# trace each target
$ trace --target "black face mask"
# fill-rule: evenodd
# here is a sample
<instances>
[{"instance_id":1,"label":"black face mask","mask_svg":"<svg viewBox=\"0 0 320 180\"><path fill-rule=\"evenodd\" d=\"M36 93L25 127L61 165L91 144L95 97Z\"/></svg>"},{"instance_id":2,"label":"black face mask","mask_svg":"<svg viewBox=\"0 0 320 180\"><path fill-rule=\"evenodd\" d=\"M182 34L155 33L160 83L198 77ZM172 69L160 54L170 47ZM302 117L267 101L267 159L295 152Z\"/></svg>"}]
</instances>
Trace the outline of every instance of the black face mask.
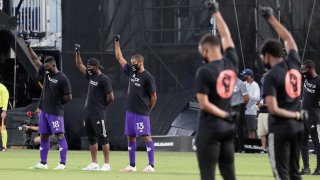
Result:
<instances>
[{"instance_id":1,"label":"black face mask","mask_svg":"<svg viewBox=\"0 0 320 180\"><path fill-rule=\"evenodd\" d=\"M48 75L54 75L54 73L52 69L53 68L47 68L46 70L45 68L45 73Z\"/></svg>"},{"instance_id":2,"label":"black face mask","mask_svg":"<svg viewBox=\"0 0 320 180\"><path fill-rule=\"evenodd\" d=\"M209 62L207 58L206 57L202 57L202 62L203 64L207 64Z\"/></svg>"},{"instance_id":3,"label":"black face mask","mask_svg":"<svg viewBox=\"0 0 320 180\"><path fill-rule=\"evenodd\" d=\"M307 71L307 72L302 73L303 78L306 79L311 79L312 78L311 74Z\"/></svg>"},{"instance_id":4,"label":"black face mask","mask_svg":"<svg viewBox=\"0 0 320 180\"><path fill-rule=\"evenodd\" d=\"M89 75L91 76L95 75L94 68L89 68L91 69L87 68L86 70Z\"/></svg>"},{"instance_id":5,"label":"black face mask","mask_svg":"<svg viewBox=\"0 0 320 180\"><path fill-rule=\"evenodd\" d=\"M138 72L140 70L141 64L139 67L139 64L134 64L133 66L132 64L133 70L134 72Z\"/></svg>"},{"instance_id":6,"label":"black face mask","mask_svg":"<svg viewBox=\"0 0 320 180\"><path fill-rule=\"evenodd\" d=\"M263 65L266 71L267 71L271 69L271 65L267 63L263 63Z\"/></svg>"}]
</instances>

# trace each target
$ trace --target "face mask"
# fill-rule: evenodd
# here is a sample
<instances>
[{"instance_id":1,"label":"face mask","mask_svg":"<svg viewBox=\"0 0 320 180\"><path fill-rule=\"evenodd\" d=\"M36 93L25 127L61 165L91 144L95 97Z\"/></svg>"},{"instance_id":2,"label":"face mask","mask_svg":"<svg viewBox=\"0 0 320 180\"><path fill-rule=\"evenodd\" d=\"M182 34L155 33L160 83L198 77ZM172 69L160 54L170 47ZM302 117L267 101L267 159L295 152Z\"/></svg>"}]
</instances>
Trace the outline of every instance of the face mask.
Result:
<instances>
[{"instance_id":1,"label":"face mask","mask_svg":"<svg viewBox=\"0 0 320 180\"><path fill-rule=\"evenodd\" d=\"M133 70L134 72L138 72L140 69L141 65L139 66L138 64L134 64L133 66L132 64Z\"/></svg>"},{"instance_id":2,"label":"face mask","mask_svg":"<svg viewBox=\"0 0 320 180\"><path fill-rule=\"evenodd\" d=\"M307 72L302 73L303 78L307 79L311 79L312 78L311 74L307 71Z\"/></svg>"},{"instance_id":3,"label":"face mask","mask_svg":"<svg viewBox=\"0 0 320 180\"><path fill-rule=\"evenodd\" d=\"M53 75L54 73L52 69L51 68L47 68L45 71L46 74L49 75Z\"/></svg>"},{"instance_id":4,"label":"face mask","mask_svg":"<svg viewBox=\"0 0 320 180\"><path fill-rule=\"evenodd\" d=\"M87 68L86 70L87 72L90 76L95 75L94 70L94 68L89 68L91 69Z\"/></svg>"},{"instance_id":5,"label":"face mask","mask_svg":"<svg viewBox=\"0 0 320 180\"><path fill-rule=\"evenodd\" d=\"M207 64L209 62L207 58L206 57L202 57L202 62L203 64Z\"/></svg>"},{"instance_id":6,"label":"face mask","mask_svg":"<svg viewBox=\"0 0 320 180\"><path fill-rule=\"evenodd\" d=\"M271 65L267 63L263 63L265 70L267 71L271 69Z\"/></svg>"}]
</instances>

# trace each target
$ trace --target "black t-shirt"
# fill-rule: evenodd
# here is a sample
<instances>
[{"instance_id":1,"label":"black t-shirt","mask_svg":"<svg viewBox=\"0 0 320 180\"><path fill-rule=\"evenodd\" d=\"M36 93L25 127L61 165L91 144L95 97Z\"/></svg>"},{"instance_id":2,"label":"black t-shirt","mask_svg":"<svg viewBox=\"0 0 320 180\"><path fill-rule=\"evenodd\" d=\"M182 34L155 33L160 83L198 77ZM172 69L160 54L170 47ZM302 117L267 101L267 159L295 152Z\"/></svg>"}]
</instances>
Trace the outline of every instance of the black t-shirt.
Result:
<instances>
[{"instance_id":1,"label":"black t-shirt","mask_svg":"<svg viewBox=\"0 0 320 180\"><path fill-rule=\"evenodd\" d=\"M297 52L291 49L288 54L287 59L278 64L273 67L265 77L263 89L263 97L270 96L275 96L279 107L285 109L289 111L301 111L300 95L301 97L301 75L299 71L300 65L300 58ZM269 113L269 131L273 133L282 134L293 134L303 130L303 125L302 121L298 121L294 119L288 119L280 117L273 116Z\"/></svg>"},{"instance_id":2,"label":"black t-shirt","mask_svg":"<svg viewBox=\"0 0 320 180\"><path fill-rule=\"evenodd\" d=\"M69 80L65 74L61 72L59 72L56 74L51 75L47 74L45 74L45 69L43 65L42 65L39 70L39 74L44 76L43 85L42 91L39 104L38 106L43 112L54 115L61 116L64 114L63 99L64 95L71 94L71 86Z\"/></svg>"},{"instance_id":3,"label":"black t-shirt","mask_svg":"<svg viewBox=\"0 0 320 180\"><path fill-rule=\"evenodd\" d=\"M309 120L313 123L319 123L320 119L320 76L317 76L311 79L306 79L304 82L303 94L302 105L303 109L304 109L308 110L309 114Z\"/></svg>"},{"instance_id":4,"label":"black t-shirt","mask_svg":"<svg viewBox=\"0 0 320 180\"><path fill-rule=\"evenodd\" d=\"M124 65L123 70L125 73L129 78L129 83L127 95L128 95L126 102L126 110L127 110L134 113L142 115L147 115L147 117L150 113L149 105L150 103L150 94L156 92L156 86L154 77L146 70L141 73L138 73L134 72L132 66L128 64Z\"/></svg>"},{"instance_id":5,"label":"black t-shirt","mask_svg":"<svg viewBox=\"0 0 320 180\"><path fill-rule=\"evenodd\" d=\"M199 68L196 75L195 89L197 93L204 94L208 95L208 98L210 102L225 111L230 112L232 108L231 107L231 99L235 83L237 78L236 73L238 66L238 59L235 48L228 48L225 53L223 59L218 61L213 61ZM213 128L217 132L225 132L234 130L234 124L229 123L224 120L214 116L204 111L200 112L199 128Z\"/></svg>"},{"instance_id":6,"label":"black t-shirt","mask_svg":"<svg viewBox=\"0 0 320 180\"><path fill-rule=\"evenodd\" d=\"M94 113L105 114L107 105L106 98L106 94L110 93L112 92L112 88L110 80L107 75L103 74L98 75L94 75L92 76L87 73L85 77L89 82L87 94L87 96L84 108L86 113Z\"/></svg>"}]
</instances>

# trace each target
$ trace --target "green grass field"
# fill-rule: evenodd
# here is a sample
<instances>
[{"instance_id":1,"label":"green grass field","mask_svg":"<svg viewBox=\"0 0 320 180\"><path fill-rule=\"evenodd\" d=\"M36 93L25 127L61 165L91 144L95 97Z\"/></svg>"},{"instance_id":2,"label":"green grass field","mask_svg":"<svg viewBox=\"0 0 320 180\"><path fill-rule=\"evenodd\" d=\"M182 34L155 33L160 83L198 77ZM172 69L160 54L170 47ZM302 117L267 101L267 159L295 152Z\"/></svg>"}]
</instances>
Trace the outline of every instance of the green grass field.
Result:
<instances>
[{"instance_id":1,"label":"green grass field","mask_svg":"<svg viewBox=\"0 0 320 180\"><path fill-rule=\"evenodd\" d=\"M146 174L141 171L147 164L147 157L146 152L137 152L137 168L138 172L134 173L122 173L118 171L128 165L128 157L127 152L115 151L111 152L111 162L112 172L95 172L81 171L81 168L85 167L90 161L90 156L89 151L69 151L67 162L67 171L58 171L51 170L56 166L59 161L59 151L50 151L48 160L49 170L29 170L28 168L39 161L39 152L35 150L10 150L6 152L0 152L0 176L1 180L26 180L30 179L35 180L65 179L76 180L96 180L100 179L117 180L195 180L199 179L199 172L195 155L194 153L160 152L156 152L156 172L151 174ZM273 178L268 158L266 154L236 154L235 158L237 179L242 180L268 180ZM319 176L304 176L303 179L308 180L319 180ZM311 167L314 168L315 164L315 155L310 155L310 161ZM102 165L102 153L100 150L99 155L99 164ZM217 179L222 179L217 168Z\"/></svg>"}]
</instances>

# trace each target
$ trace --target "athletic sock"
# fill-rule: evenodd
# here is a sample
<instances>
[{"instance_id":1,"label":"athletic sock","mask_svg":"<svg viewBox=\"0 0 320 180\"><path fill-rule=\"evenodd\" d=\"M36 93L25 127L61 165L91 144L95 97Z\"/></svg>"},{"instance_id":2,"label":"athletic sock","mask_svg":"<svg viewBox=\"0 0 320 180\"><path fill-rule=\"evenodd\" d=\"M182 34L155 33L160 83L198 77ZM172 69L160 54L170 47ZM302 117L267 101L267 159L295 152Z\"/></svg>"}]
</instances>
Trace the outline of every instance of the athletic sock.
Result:
<instances>
[{"instance_id":1,"label":"athletic sock","mask_svg":"<svg viewBox=\"0 0 320 180\"><path fill-rule=\"evenodd\" d=\"M6 150L7 146L7 137L8 139L7 131L5 128L2 133L2 142L3 148L5 148Z\"/></svg>"},{"instance_id":2,"label":"athletic sock","mask_svg":"<svg viewBox=\"0 0 320 180\"><path fill-rule=\"evenodd\" d=\"M129 156L130 165L131 167L135 167L135 161L136 147L136 143L135 141L133 142L128 142L128 146Z\"/></svg>"},{"instance_id":3,"label":"athletic sock","mask_svg":"<svg viewBox=\"0 0 320 180\"><path fill-rule=\"evenodd\" d=\"M67 143L66 138L62 138L64 139L59 139L59 143L60 159L60 164L64 164L64 165L66 164L66 160L68 148L68 144Z\"/></svg>"},{"instance_id":4,"label":"athletic sock","mask_svg":"<svg viewBox=\"0 0 320 180\"><path fill-rule=\"evenodd\" d=\"M41 164L46 165L47 163L47 159L50 146L50 144L49 139L44 140L42 139L41 138L40 147L40 154Z\"/></svg>"},{"instance_id":5,"label":"athletic sock","mask_svg":"<svg viewBox=\"0 0 320 180\"><path fill-rule=\"evenodd\" d=\"M153 141L150 141L146 143L147 153L148 153L149 165L152 165L150 166L154 167L154 145Z\"/></svg>"}]
</instances>

